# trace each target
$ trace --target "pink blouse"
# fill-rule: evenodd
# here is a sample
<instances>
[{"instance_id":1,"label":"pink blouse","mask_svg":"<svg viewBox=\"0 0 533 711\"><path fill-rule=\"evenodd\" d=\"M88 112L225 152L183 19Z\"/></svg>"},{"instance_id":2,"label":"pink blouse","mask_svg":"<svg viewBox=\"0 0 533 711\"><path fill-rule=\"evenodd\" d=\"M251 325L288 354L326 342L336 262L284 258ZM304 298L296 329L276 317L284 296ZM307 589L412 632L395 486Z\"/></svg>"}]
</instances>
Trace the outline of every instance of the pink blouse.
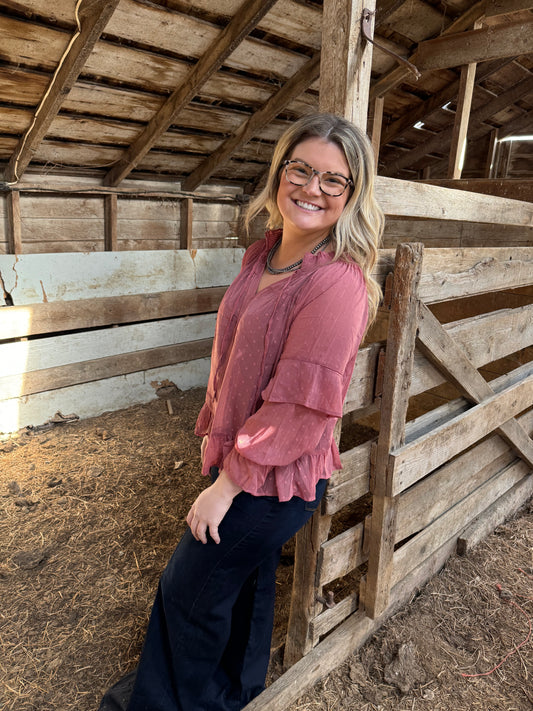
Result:
<instances>
[{"instance_id":1,"label":"pink blouse","mask_svg":"<svg viewBox=\"0 0 533 711\"><path fill-rule=\"evenodd\" d=\"M289 276L257 292L269 249L281 237L281 230L267 232L266 238L255 243L246 251L240 272L225 294L218 313L206 399L199 415L195 431L198 436L209 434L202 471L206 475L212 465L223 468L233 481L250 494L276 496L283 502L295 496L314 501L316 484L320 478L329 478L333 470L341 468L339 453L333 438L334 423L342 416L343 403L351 377L359 344L367 321L367 294L362 272L356 264L332 260L332 253L305 254L301 268Z\"/></svg>"}]
</instances>

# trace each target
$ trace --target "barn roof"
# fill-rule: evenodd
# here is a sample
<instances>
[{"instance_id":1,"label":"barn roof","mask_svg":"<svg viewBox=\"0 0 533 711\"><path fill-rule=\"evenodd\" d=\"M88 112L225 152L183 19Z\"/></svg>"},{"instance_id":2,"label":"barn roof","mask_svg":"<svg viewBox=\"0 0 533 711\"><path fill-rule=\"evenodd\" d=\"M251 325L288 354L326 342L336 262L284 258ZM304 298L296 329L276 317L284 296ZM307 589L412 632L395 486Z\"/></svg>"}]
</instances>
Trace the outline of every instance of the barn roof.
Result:
<instances>
[{"instance_id":1,"label":"barn roof","mask_svg":"<svg viewBox=\"0 0 533 711\"><path fill-rule=\"evenodd\" d=\"M265 172L274 142L292 120L319 107L322 0L31 0L27 2L0 0L0 166L8 183L32 173L97 175L106 186L118 185L126 177L161 177L179 181L187 191L215 181L253 188ZM533 178L533 141L502 139L533 134L533 0L378 0L376 13L365 18L374 42L368 132L380 137L379 174L410 179L447 177L456 113L466 95L462 88L469 79L474 82L463 178ZM420 72L418 79L413 68L393 55L409 60ZM383 110L380 134L376 131Z\"/></svg>"}]
</instances>

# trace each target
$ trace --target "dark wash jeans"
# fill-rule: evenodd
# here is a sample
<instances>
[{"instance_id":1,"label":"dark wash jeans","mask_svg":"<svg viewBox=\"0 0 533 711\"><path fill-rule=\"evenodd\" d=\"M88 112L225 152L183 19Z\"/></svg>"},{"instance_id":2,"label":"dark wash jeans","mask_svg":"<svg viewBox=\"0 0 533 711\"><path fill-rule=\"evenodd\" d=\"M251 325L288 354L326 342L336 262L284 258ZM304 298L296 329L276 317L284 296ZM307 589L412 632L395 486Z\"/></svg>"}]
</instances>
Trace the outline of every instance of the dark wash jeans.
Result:
<instances>
[{"instance_id":1,"label":"dark wash jeans","mask_svg":"<svg viewBox=\"0 0 533 711\"><path fill-rule=\"evenodd\" d=\"M326 488L326 479L317 483L315 502L307 502L297 497L282 503L275 497L257 497L244 492L237 495L219 528L221 542L217 545L209 537L207 545L196 541L188 528L161 577L149 624L128 711L238 711L263 690L269 659L274 610L275 576L282 545L302 527L317 508ZM215 478L219 471L214 467L211 473Z\"/></svg>"}]
</instances>

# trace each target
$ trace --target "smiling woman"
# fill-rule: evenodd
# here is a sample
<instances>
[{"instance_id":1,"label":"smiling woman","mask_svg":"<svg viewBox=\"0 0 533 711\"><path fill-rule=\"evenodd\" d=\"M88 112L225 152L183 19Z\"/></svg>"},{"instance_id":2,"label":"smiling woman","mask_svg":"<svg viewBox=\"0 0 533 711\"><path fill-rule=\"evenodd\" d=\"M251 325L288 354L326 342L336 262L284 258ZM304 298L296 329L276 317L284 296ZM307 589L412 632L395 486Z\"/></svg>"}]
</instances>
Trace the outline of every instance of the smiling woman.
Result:
<instances>
[{"instance_id":1,"label":"smiling woman","mask_svg":"<svg viewBox=\"0 0 533 711\"><path fill-rule=\"evenodd\" d=\"M206 399L196 423L196 433L202 437L202 472L213 481L196 499L187 516L188 529L161 578L127 711L238 711L262 691L268 666L273 618L276 569L282 545L302 527L318 507L332 471L342 467L333 434L351 378L360 341L376 310L380 290L371 276L382 228L382 214L373 197L373 156L366 137L346 120L326 113L301 118L282 136L275 151L266 187L249 208L249 220L266 206L271 215L266 238L255 243L245 253L240 273L225 294L218 313ZM102 711L116 710L130 695L131 677L103 697Z\"/></svg>"}]
</instances>

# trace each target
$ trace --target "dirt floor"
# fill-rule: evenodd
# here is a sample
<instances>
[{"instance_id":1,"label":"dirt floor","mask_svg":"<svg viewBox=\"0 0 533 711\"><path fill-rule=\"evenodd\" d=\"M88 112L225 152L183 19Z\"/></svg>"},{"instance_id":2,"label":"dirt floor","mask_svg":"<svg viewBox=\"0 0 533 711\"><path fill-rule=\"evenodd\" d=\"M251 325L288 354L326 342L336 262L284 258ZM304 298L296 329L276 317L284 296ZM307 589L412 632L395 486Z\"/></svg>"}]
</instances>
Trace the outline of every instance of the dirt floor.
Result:
<instances>
[{"instance_id":1,"label":"dirt floor","mask_svg":"<svg viewBox=\"0 0 533 711\"><path fill-rule=\"evenodd\" d=\"M185 526L184 518L193 499L207 482L199 476L199 441L191 432L205 393L197 391L169 393L174 414L170 414L164 399L87 420L55 424L0 440L0 708L4 711L96 711L102 691L135 665L159 575ZM290 707L290 711L412 710L445 711L524 711L533 709L533 642L530 635L533 610L533 507L530 503L517 517L499 528L467 558L456 558L401 612L391 619L367 645ZM292 571L291 546L286 547L279 571L279 598L274 646L281 644L287 615ZM273 665L271 679L280 671Z\"/></svg>"}]
</instances>

